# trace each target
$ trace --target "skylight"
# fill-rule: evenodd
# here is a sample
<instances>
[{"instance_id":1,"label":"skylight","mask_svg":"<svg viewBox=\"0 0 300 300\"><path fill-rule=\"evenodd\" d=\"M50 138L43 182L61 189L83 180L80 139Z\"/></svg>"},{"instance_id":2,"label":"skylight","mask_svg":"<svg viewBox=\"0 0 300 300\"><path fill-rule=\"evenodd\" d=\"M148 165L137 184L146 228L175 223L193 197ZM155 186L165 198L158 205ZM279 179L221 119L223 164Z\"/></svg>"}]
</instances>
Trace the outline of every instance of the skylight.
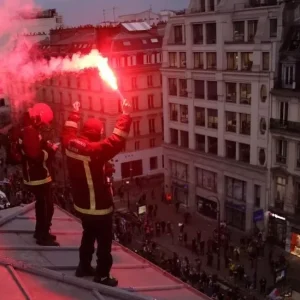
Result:
<instances>
[{"instance_id":1,"label":"skylight","mask_svg":"<svg viewBox=\"0 0 300 300\"><path fill-rule=\"evenodd\" d=\"M142 40L143 45L144 44L147 44L147 40Z\"/></svg>"},{"instance_id":2,"label":"skylight","mask_svg":"<svg viewBox=\"0 0 300 300\"><path fill-rule=\"evenodd\" d=\"M150 40L152 41L150 42L154 43L158 43L158 39L156 38L154 38Z\"/></svg>"}]
</instances>

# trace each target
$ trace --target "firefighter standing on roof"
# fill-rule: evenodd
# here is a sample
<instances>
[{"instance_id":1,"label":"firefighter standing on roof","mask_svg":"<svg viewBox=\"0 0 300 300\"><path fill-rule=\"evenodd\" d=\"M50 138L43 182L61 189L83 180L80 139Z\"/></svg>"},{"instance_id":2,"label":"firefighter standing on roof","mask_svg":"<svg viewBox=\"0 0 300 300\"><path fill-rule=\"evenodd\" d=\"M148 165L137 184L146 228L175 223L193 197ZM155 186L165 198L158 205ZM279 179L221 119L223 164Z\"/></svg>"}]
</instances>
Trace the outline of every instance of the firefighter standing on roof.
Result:
<instances>
[{"instance_id":1,"label":"firefighter standing on roof","mask_svg":"<svg viewBox=\"0 0 300 300\"><path fill-rule=\"evenodd\" d=\"M79 254L80 263L76 271L76 276L80 277L87 276L94 276L94 281L103 284L115 287L118 283L117 279L110 276L110 271L113 263L111 252L113 234L112 229L113 200L110 183L106 178L112 174L107 174L105 170L105 165L124 148L126 139L129 133L131 124L131 118L129 115L131 107L125 99L123 105L123 114L119 117L112 135L105 139L101 140L103 128L102 124L98 119L90 118L84 123L81 135L77 135L77 131L78 113L72 112L63 130L62 139L63 146L67 160L68 170L70 178L75 209L82 221L83 233ZM95 241L97 241L97 266L94 270L91 265ZM77 102L74 107L76 112L80 108Z\"/></svg>"},{"instance_id":2,"label":"firefighter standing on roof","mask_svg":"<svg viewBox=\"0 0 300 300\"><path fill-rule=\"evenodd\" d=\"M19 145L20 151L22 155L22 166L24 183L28 190L34 194L36 202L35 206L36 220L36 226L34 236L36 238L37 244L45 246L56 246L60 245L56 241L56 237L50 233L51 223L54 211L54 206L51 191L51 184L52 180L50 172L51 160L54 156L58 146L49 141L44 141L40 134L40 129L42 125L49 125L53 118L53 113L50 107L43 103L37 103L29 111L24 114L23 127L20 132Z\"/></svg>"}]
</instances>

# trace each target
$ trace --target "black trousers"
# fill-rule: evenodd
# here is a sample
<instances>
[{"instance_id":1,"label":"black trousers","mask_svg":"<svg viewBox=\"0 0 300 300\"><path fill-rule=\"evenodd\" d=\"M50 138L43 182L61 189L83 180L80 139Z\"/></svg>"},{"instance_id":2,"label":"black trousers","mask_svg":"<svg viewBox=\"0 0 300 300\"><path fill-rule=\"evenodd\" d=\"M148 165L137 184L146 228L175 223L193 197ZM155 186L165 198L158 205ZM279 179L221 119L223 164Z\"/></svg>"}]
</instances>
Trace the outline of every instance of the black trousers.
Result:
<instances>
[{"instance_id":1,"label":"black trousers","mask_svg":"<svg viewBox=\"0 0 300 300\"><path fill-rule=\"evenodd\" d=\"M113 225L112 214L102 216L80 216L82 222L83 232L80 249L79 248L80 264L83 268L87 267L91 265L92 258L95 248L94 250L95 241L97 241L97 259L96 276L101 278L109 276L113 261L111 253L112 246L113 232Z\"/></svg>"},{"instance_id":2,"label":"black trousers","mask_svg":"<svg viewBox=\"0 0 300 300\"><path fill-rule=\"evenodd\" d=\"M35 196L36 201L35 208L36 220L36 224L35 231L37 238L41 239L45 238L49 235L52 219L54 212L54 206L53 199L51 191L51 183L46 183L48 184L44 184L36 186L27 186L29 191Z\"/></svg>"}]
</instances>

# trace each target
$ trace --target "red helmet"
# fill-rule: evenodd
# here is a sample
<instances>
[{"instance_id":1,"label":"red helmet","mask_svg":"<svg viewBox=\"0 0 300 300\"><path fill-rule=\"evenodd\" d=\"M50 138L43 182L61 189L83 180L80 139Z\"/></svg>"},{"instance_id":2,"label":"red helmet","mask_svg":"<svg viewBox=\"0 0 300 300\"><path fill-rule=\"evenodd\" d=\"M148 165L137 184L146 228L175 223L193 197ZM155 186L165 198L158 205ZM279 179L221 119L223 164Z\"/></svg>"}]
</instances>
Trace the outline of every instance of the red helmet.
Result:
<instances>
[{"instance_id":1,"label":"red helmet","mask_svg":"<svg viewBox=\"0 0 300 300\"><path fill-rule=\"evenodd\" d=\"M53 119L53 112L52 110L47 104L43 103L36 103L30 110L30 116L33 117L37 117L39 118L41 123L46 124L50 124Z\"/></svg>"}]
</instances>

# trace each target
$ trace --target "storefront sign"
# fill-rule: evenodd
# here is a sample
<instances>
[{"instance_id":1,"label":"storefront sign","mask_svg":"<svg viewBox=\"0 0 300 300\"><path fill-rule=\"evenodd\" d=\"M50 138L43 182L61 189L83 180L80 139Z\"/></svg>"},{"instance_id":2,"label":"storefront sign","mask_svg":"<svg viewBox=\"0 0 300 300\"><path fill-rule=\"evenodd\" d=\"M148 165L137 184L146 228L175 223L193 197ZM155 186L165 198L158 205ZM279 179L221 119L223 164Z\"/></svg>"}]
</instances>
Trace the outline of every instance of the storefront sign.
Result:
<instances>
[{"instance_id":1,"label":"storefront sign","mask_svg":"<svg viewBox=\"0 0 300 300\"><path fill-rule=\"evenodd\" d=\"M254 211L253 214L253 222L258 222L263 220L264 218L264 213L263 209L259 209L261 210Z\"/></svg>"},{"instance_id":2,"label":"storefront sign","mask_svg":"<svg viewBox=\"0 0 300 300\"><path fill-rule=\"evenodd\" d=\"M285 221L286 221L286 218L283 217L279 215L272 213L270 213L270 216L275 218L278 219Z\"/></svg>"}]
</instances>

